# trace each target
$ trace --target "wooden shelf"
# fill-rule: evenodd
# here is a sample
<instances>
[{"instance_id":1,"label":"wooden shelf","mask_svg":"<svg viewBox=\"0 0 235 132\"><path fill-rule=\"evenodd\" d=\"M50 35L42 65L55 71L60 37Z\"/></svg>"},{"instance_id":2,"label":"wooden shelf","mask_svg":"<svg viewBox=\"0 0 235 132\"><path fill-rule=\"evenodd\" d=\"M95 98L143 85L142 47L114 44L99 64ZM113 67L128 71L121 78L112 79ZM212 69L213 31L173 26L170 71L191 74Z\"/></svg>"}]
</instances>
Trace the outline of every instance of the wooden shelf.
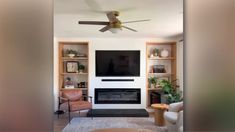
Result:
<instances>
[{"instance_id":1,"label":"wooden shelf","mask_svg":"<svg viewBox=\"0 0 235 132\"><path fill-rule=\"evenodd\" d=\"M75 89L88 90L88 88L61 88L61 90L68 90Z\"/></svg>"},{"instance_id":2,"label":"wooden shelf","mask_svg":"<svg viewBox=\"0 0 235 132\"><path fill-rule=\"evenodd\" d=\"M166 58L160 57L154 57L150 58L147 59L151 60L175 60L175 57L164 57Z\"/></svg>"},{"instance_id":3,"label":"wooden shelf","mask_svg":"<svg viewBox=\"0 0 235 132\"><path fill-rule=\"evenodd\" d=\"M162 91L162 88L148 88L149 91Z\"/></svg>"},{"instance_id":4,"label":"wooden shelf","mask_svg":"<svg viewBox=\"0 0 235 132\"><path fill-rule=\"evenodd\" d=\"M88 73L60 73L63 75L88 75Z\"/></svg>"},{"instance_id":5,"label":"wooden shelf","mask_svg":"<svg viewBox=\"0 0 235 132\"><path fill-rule=\"evenodd\" d=\"M150 75L154 75L162 77L166 77L173 76L175 74L169 73L147 73Z\"/></svg>"},{"instance_id":6,"label":"wooden shelf","mask_svg":"<svg viewBox=\"0 0 235 132\"><path fill-rule=\"evenodd\" d=\"M59 56L58 61L59 61L58 66L59 75L58 80L58 89L61 90L81 90L85 93L88 94L89 92L89 43L87 42L68 41L60 41L59 44L58 52ZM69 62L68 61L80 62L78 63L81 64L85 66L85 68L84 72L81 73L77 70L79 69L73 70L77 72L72 73L68 73L66 69L67 69L67 66L65 62ZM79 53L79 54L73 57L71 57L67 56L66 51L66 50L70 50L68 49L74 50ZM65 88L66 82L67 81L71 81L71 83L73 83L75 88ZM85 84L86 87L79 87L85 85L80 85L81 82L85 82L86 86ZM68 80L67 76L68 78L69 76L70 80Z\"/></svg>"},{"instance_id":7,"label":"wooden shelf","mask_svg":"<svg viewBox=\"0 0 235 132\"><path fill-rule=\"evenodd\" d=\"M66 57L62 57L62 58L64 61L71 60L71 61L76 60L88 60L88 58L86 57L72 57L74 58Z\"/></svg>"}]
</instances>

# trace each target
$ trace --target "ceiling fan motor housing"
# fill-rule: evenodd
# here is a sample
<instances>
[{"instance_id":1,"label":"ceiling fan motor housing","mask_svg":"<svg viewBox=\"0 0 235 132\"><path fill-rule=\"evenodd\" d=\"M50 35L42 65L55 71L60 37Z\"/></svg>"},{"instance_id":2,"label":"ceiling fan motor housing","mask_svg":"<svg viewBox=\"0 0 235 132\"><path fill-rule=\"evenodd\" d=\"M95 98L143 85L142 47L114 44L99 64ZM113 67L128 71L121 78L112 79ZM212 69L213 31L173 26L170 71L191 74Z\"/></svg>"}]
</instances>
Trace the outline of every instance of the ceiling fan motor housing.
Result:
<instances>
[{"instance_id":1,"label":"ceiling fan motor housing","mask_svg":"<svg viewBox=\"0 0 235 132\"><path fill-rule=\"evenodd\" d=\"M112 12L115 16L119 16L120 13L117 11L112 11Z\"/></svg>"},{"instance_id":2,"label":"ceiling fan motor housing","mask_svg":"<svg viewBox=\"0 0 235 132\"><path fill-rule=\"evenodd\" d=\"M110 26L113 28L121 28L121 23L118 19L118 21L116 21L112 23L110 23Z\"/></svg>"}]
</instances>

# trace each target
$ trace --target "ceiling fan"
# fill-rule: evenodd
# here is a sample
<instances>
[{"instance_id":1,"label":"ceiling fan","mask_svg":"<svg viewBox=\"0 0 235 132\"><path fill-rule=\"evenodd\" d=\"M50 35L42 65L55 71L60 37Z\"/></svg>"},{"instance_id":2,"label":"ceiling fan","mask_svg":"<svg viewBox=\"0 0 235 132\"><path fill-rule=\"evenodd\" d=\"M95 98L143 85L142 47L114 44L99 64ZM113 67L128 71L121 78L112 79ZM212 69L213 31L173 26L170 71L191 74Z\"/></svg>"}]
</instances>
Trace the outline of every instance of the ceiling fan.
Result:
<instances>
[{"instance_id":1,"label":"ceiling fan","mask_svg":"<svg viewBox=\"0 0 235 132\"><path fill-rule=\"evenodd\" d=\"M99 30L100 32L104 32L108 30L112 32L112 33L116 33L118 30L122 30L122 28L125 28L132 31L137 32L137 30L133 29L123 25L121 24L128 23L141 22L146 21L150 21L150 19L140 20L132 21L122 22L116 17L119 16L119 12L117 11L109 11L111 12L107 12L106 14L109 20L110 21L78 21L78 24L82 24L97 25L105 25L105 27L104 27Z\"/></svg>"}]
</instances>

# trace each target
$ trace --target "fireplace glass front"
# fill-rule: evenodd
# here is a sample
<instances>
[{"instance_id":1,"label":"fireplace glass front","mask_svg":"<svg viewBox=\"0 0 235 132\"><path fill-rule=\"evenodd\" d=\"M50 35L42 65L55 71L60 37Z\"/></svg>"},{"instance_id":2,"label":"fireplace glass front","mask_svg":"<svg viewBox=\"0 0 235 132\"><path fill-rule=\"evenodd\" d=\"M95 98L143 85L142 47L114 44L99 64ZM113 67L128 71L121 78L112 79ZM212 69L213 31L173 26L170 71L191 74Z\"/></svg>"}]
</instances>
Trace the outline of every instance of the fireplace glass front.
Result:
<instances>
[{"instance_id":1,"label":"fireplace glass front","mask_svg":"<svg viewBox=\"0 0 235 132\"><path fill-rule=\"evenodd\" d=\"M95 104L140 104L141 102L141 94L140 89L133 88L129 89L125 88L106 88L96 88L95 91Z\"/></svg>"}]
</instances>

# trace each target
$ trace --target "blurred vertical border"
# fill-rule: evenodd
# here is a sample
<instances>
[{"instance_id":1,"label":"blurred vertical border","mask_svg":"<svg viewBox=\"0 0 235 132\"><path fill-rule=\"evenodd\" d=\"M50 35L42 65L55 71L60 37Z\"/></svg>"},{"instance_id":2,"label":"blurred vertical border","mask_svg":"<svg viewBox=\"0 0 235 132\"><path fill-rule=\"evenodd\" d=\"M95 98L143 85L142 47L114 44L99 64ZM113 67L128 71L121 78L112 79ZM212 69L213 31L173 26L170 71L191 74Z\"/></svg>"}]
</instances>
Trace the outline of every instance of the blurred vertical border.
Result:
<instances>
[{"instance_id":1,"label":"blurred vertical border","mask_svg":"<svg viewBox=\"0 0 235 132\"><path fill-rule=\"evenodd\" d=\"M184 129L186 132L191 131L199 132L200 131L220 131L224 132L229 131L235 131L235 57L235 0L184 0L185 7L184 10L184 24L185 29L184 36L185 50L184 54L185 60L185 89L185 112Z\"/></svg>"},{"instance_id":2,"label":"blurred vertical border","mask_svg":"<svg viewBox=\"0 0 235 132\"><path fill-rule=\"evenodd\" d=\"M11 131L26 131L31 132L35 131L46 132L53 132L53 62L53 0L41 0L37 1L27 0L0 0L0 58L1 56L0 65L0 132Z\"/></svg>"}]
</instances>

